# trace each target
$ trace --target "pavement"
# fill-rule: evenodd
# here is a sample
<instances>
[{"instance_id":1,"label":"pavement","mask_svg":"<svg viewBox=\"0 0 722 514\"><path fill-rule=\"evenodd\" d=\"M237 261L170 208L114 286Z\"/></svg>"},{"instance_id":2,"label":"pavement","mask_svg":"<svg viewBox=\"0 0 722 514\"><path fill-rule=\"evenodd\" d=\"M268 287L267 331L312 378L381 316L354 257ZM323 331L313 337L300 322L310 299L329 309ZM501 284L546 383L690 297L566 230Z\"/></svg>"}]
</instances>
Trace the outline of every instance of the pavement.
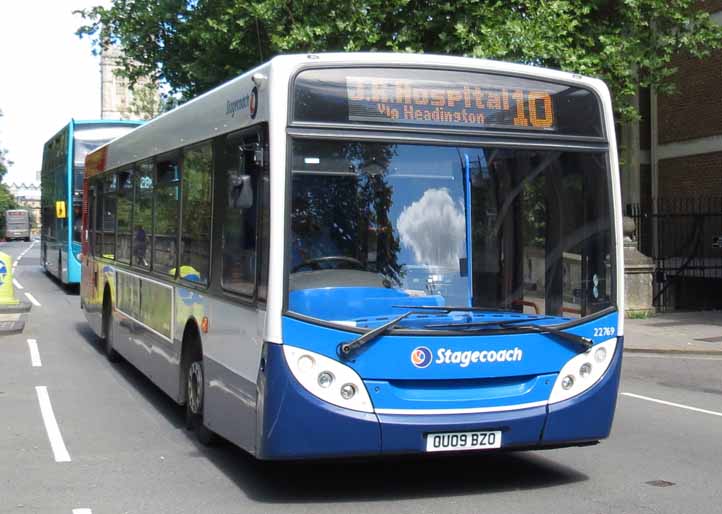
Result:
<instances>
[{"instance_id":1,"label":"pavement","mask_svg":"<svg viewBox=\"0 0 722 514\"><path fill-rule=\"evenodd\" d=\"M644 319L626 319L624 328L625 334L624 348L626 352L651 353L669 353L715 355L722 355L722 311L700 311L696 312L677 312L660 314Z\"/></svg>"}]
</instances>

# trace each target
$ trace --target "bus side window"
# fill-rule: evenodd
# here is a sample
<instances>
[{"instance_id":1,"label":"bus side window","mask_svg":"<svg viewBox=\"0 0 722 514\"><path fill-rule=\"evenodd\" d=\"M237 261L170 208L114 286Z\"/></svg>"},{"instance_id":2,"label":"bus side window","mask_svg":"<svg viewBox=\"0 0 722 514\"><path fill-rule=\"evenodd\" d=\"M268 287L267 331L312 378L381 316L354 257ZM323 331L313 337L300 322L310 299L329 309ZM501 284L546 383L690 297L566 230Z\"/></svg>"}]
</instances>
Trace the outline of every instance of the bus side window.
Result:
<instances>
[{"instance_id":1,"label":"bus side window","mask_svg":"<svg viewBox=\"0 0 722 514\"><path fill-rule=\"evenodd\" d=\"M103 179L95 179L96 186L95 191L96 191L95 216L93 223L93 229L94 233L93 242L93 255L98 256L102 256L103 232L103 217L104 212L103 197Z\"/></svg>"},{"instance_id":2,"label":"bus side window","mask_svg":"<svg viewBox=\"0 0 722 514\"><path fill-rule=\"evenodd\" d=\"M210 263L210 243L212 195L213 152L210 142L185 150L183 158L182 217L181 252L179 275L181 279L204 284L208 284Z\"/></svg>"},{"instance_id":3,"label":"bus side window","mask_svg":"<svg viewBox=\"0 0 722 514\"><path fill-rule=\"evenodd\" d=\"M132 265L148 269L151 261L151 245L150 240L152 233L153 203L153 192L154 186L152 161L144 161L137 165L135 176L135 201L133 205L132 221L133 225L132 254Z\"/></svg>"},{"instance_id":4,"label":"bus side window","mask_svg":"<svg viewBox=\"0 0 722 514\"><path fill-rule=\"evenodd\" d=\"M256 237L258 214L258 203L256 199L259 182L263 167L263 160L258 158L261 145L260 132L233 133L226 139L224 163L228 195L225 203L222 223L223 227L222 250L223 259L222 284L224 288L245 295L252 296L256 285Z\"/></svg>"},{"instance_id":5,"label":"bus side window","mask_svg":"<svg viewBox=\"0 0 722 514\"><path fill-rule=\"evenodd\" d=\"M153 270L163 274L175 275L175 268L177 268L177 239L179 226L178 211L179 202L180 168L177 155L156 160L156 179L154 195L155 200L154 207L153 254Z\"/></svg>"},{"instance_id":6,"label":"bus side window","mask_svg":"<svg viewBox=\"0 0 722 514\"><path fill-rule=\"evenodd\" d=\"M88 244L88 250L91 255L94 253L94 242L95 236L94 231L95 225L96 207L95 203L96 199L96 189L94 185L91 185L88 189L88 199L87 197L88 212L87 223L88 223L86 236Z\"/></svg>"}]
</instances>

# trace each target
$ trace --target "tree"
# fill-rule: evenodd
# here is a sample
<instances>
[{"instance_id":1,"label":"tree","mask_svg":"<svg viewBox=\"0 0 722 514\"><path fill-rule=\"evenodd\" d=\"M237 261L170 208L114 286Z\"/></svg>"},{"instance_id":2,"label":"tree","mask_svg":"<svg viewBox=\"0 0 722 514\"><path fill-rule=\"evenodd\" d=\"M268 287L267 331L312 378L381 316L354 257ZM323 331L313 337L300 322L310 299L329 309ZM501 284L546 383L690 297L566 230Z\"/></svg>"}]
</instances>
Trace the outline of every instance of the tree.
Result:
<instances>
[{"instance_id":1,"label":"tree","mask_svg":"<svg viewBox=\"0 0 722 514\"><path fill-rule=\"evenodd\" d=\"M676 70L669 65L673 54L682 51L701 58L722 45L722 31L699 6L703 0L274 0L114 0L111 6L78 11L87 23L76 33L93 37L98 48L118 42L125 52L123 63L131 83L146 75L167 84L172 92L189 99L279 53L332 51L386 51L425 52L483 57L550 67L602 78L610 85L618 112L631 120L637 115L630 101L639 86L653 86L665 93L674 88L668 79Z\"/></svg>"},{"instance_id":2,"label":"tree","mask_svg":"<svg viewBox=\"0 0 722 514\"><path fill-rule=\"evenodd\" d=\"M13 163L7 159L7 150L6 150L0 146L0 234L5 235L5 210L17 208L17 202L7 186L1 182L7 173L8 169ZM0 110L0 117L3 117L2 110Z\"/></svg>"}]
</instances>

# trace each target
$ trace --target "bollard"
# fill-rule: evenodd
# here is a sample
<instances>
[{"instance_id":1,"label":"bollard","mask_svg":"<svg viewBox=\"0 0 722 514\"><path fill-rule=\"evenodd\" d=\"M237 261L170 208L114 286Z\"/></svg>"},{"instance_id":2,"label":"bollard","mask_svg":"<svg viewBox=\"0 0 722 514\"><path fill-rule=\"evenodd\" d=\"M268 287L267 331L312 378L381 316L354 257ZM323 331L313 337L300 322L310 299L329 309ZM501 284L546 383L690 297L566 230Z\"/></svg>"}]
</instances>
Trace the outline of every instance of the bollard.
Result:
<instances>
[{"instance_id":1,"label":"bollard","mask_svg":"<svg viewBox=\"0 0 722 514\"><path fill-rule=\"evenodd\" d=\"M15 295L13 280L12 263L12 258L4 252L0 252L0 313L13 313L26 312L30 310L31 306L30 302L24 302L17 299Z\"/></svg>"}]
</instances>

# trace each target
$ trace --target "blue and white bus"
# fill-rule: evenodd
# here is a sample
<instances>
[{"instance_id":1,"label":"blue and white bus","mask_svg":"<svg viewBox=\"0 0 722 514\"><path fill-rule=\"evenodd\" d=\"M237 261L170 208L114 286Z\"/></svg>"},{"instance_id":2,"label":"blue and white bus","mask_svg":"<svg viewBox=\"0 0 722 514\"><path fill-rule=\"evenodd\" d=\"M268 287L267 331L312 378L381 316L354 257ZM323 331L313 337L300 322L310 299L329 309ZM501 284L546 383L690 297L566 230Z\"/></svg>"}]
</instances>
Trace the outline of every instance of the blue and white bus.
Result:
<instances>
[{"instance_id":1,"label":"blue and white bus","mask_svg":"<svg viewBox=\"0 0 722 514\"><path fill-rule=\"evenodd\" d=\"M45 270L66 284L78 284L80 280L80 264L78 258L80 251L80 233L84 160L88 152L133 129L143 122L137 121L114 120L86 121L72 120L44 144L41 174L41 264Z\"/></svg>"},{"instance_id":2,"label":"blue and white bus","mask_svg":"<svg viewBox=\"0 0 722 514\"><path fill-rule=\"evenodd\" d=\"M219 434L261 459L289 459L591 445L609 436L617 398L623 343L623 274L620 188L612 109L608 90L600 80L535 67L448 56L375 53L279 56L94 151L87 159L88 200L80 304L111 360L123 356L186 409L187 424L206 443Z\"/></svg>"}]
</instances>

